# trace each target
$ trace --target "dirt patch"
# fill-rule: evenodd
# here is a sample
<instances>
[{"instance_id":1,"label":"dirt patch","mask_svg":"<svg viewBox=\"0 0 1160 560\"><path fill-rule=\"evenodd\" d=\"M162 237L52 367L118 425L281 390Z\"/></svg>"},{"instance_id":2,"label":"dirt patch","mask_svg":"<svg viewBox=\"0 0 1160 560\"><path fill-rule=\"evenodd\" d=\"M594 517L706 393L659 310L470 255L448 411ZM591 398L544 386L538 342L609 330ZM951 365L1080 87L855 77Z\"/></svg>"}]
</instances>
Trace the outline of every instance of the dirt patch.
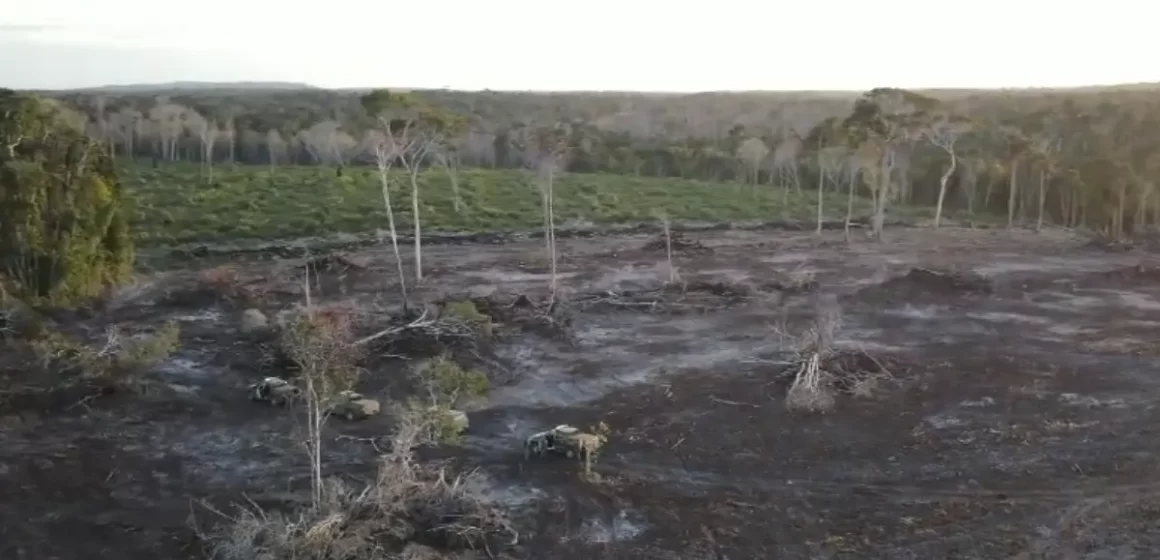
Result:
<instances>
[{"instance_id":1,"label":"dirt patch","mask_svg":"<svg viewBox=\"0 0 1160 560\"><path fill-rule=\"evenodd\" d=\"M971 272L938 270L927 268L913 267L904 275L895 277L885 281L878 285L864 288L863 293L876 293L885 295L908 296L919 294L936 296L979 295L991 294L994 290L991 280L983 276Z\"/></svg>"},{"instance_id":2,"label":"dirt patch","mask_svg":"<svg viewBox=\"0 0 1160 560\"><path fill-rule=\"evenodd\" d=\"M673 232L667 239L663 233L643 245L642 250L649 252L658 252L665 255L670 249L673 253L688 254L702 254L711 253L712 249L704 245L698 240L691 239L681 232Z\"/></svg>"},{"instance_id":3,"label":"dirt patch","mask_svg":"<svg viewBox=\"0 0 1160 560\"><path fill-rule=\"evenodd\" d=\"M1134 266L1122 267L1096 274L1097 278L1093 279L1092 284L1101 285L1107 285L1109 281L1121 286L1160 285L1160 266L1141 263Z\"/></svg>"}]
</instances>

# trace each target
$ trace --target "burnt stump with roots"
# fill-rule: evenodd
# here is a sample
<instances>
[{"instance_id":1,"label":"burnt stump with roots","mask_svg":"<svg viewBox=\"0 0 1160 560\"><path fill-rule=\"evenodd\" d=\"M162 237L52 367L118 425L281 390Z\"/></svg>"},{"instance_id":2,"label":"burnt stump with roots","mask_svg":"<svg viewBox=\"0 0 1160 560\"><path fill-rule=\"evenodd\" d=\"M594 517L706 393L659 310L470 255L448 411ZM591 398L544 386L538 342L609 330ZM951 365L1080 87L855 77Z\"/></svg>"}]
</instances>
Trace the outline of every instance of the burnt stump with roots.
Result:
<instances>
[{"instance_id":1,"label":"burnt stump with roots","mask_svg":"<svg viewBox=\"0 0 1160 560\"><path fill-rule=\"evenodd\" d=\"M789 385L785 398L787 408L794 411L811 412L826 412L832 410L836 404L835 395L841 393L862 397L871 396L881 383L894 379L892 374L883 363L863 351L844 351L834 347L835 334L841 323L841 311L836 298L830 295L815 296L815 309L811 326L802 334L794 338L793 357L789 366L780 372L780 378Z\"/></svg>"}]
</instances>

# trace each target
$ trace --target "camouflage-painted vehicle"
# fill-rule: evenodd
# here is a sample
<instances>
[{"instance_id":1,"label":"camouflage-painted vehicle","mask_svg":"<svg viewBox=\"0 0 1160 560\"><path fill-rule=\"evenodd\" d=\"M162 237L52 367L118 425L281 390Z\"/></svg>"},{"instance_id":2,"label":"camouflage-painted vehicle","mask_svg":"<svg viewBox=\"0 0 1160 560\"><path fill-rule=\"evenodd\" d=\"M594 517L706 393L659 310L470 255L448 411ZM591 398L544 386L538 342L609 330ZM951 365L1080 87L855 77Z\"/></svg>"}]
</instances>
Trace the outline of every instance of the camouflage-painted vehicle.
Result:
<instances>
[{"instance_id":1,"label":"camouflage-painted vehicle","mask_svg":"<svg viewBox=\"0 0 1160 560\"><path fill-rule=\"evenodd\" d=\"M295 386L288 381L277 377L266 377L261 381L250 386L249 391L250 399L259 402L266 402L276 406L282 406L297 398L301 395L301 389Z\"/></svg>"},{"instance_id":2,"label":"camouflage-painted vehicle","mask_svg":"<svg viewBox=\"0 0 1160 560\"><path fill-rule=\"evenodd\" d=\"M378 414L381 406L377 400L366 398L362 394L349 390L345 390L336 395L327 408L329 414L340 416L350 420L360 420Z\"/></svg>"},{"instance_id":3,"label":"camouflage-painted vehicle","mask_svg":"<svg viewBox=\"0 0 1160 560\"><path fill-rule=\"evenodd\" d=\"M590 468L592 463L607 439L604 435L582 432L578 428L568 425L559 425L549 430L530 435L525 441L525 459L534 455L541 456L549 453L561 455L570 458L578 458L584 463L586 470Z\"/></svg>"}]
</instances>

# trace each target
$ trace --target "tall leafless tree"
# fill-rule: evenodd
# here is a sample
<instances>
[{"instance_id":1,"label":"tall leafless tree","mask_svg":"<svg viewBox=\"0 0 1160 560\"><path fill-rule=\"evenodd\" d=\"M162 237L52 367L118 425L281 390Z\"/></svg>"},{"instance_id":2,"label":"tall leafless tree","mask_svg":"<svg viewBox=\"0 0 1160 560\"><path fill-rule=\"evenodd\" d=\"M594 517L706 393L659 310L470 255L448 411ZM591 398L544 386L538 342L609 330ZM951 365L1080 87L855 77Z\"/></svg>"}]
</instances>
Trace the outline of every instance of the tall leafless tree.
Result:
<instances>
[{"instance_id":1,"label":"tall leafless tree","mask_svg":"<svg viewBox=\"0 0 1160 560\"><path fill-rule=\"evenodd\" d=\"M737 150L737 156L746 166L751 183L755 186L758 182L761 165L769 153L769 149L761 139L754 137L750 137L740 143Z\"/></svg>"},{"instance_id":2,"label":"tall leafless tree","mask_svg":"<svg viewBox=\"0 0 1160 560\"><path fill-rule=\"evenodd\" d=\"M939 227L949 179L954 175L958 164L958 155L956 151L956 145L962 135L969 130L969 126L966 122L944 115L934 121L922 134L931 144L946 152L950 159L949 165L941 175L933 225L935 229Z\"/></svg>"},{"instance_id":3,"label":"tall leafless tree","mask_svg":"<svg viewBox=\"0 0 1160 560\"><path fill-rule=\"evenodd\" d=\"M394 162L400 158L399 154L410 147L405 144L399 144L394 137L377 131L367 135L367 139L375 156L379 177L384 206L388 220L388 231L396 266L402 301L405 310L408 306L408 299L405 275L402 262L390 193L389 180L389 174Z\"/></svg>"}]
</instances>

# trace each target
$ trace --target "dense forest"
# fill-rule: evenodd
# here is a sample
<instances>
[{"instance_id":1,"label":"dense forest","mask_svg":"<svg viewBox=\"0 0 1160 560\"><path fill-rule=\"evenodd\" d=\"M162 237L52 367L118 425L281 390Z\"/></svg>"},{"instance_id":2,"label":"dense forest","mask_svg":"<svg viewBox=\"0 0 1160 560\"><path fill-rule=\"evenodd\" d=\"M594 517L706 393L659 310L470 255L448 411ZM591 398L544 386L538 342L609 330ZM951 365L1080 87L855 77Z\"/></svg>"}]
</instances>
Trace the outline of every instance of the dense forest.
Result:
<instances>
[{"instance_id":1,"label":"dense forest","mask_svg":"<svg viewBox=\"0 0 1160 560\"><path fill-rule=\"evenodd\" d=\"M565 171L744 181L785 189L855 190L874 199L877 209L894 202L998 213L1013 223L1089 226L1117 237L1158 221L1160 210L1155 181L1160 175L1160 87L1140 86L1062 90L916 91L882 88L862 93L822 92L755 92L682 94L413 91L404 94L429 110L452 116L459 122L422 151L422 160L448 167L518 168L531 165L539 150L533 140L549 129L566 148ZM397 133L381 111L367 104L367 91L313 89L281 90L235 88L146 91L52 92L76 108L75 123L109 144L118 157L151 158L156 166L175 160L197 161L209 166L236 163L269 165L312 164L343 166L376 163L376 146Z\"/></svg>"}]
</instances>

